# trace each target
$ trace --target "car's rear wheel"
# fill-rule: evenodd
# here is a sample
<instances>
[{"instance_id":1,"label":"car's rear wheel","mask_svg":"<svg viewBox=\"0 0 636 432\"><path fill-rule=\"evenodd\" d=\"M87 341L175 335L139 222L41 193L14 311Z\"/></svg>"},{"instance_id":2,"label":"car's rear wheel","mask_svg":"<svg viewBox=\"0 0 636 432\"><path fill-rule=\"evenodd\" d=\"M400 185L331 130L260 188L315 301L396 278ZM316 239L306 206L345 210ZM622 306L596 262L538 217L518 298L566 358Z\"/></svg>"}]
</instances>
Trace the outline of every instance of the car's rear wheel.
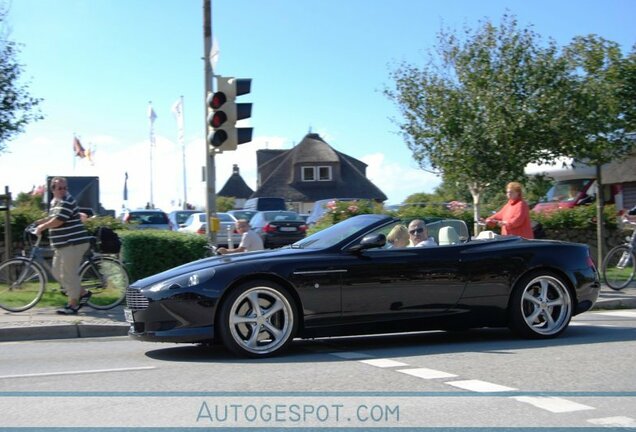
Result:
<instances>
[{"instance_id":1,"label":"car's rear wheel","mask_svg":"<svg viewBox=\"0 0 636 432\"><path fill-rule=\"evenodd\" d=\"M539 339L556 337L566 329L572 316L573 307L571 294L562 278L555 274L546 271L533 273L521 279L515 286L509 308L510 320L510 328L516 333L523 337Z\"/></svg>"},{"instance_id":2,"label":"car's rear wheel","mask_svg":"<svg viewBox=\"0 0 636 432\"><path fill-rule=\"evenodd\" d=\"M286 289L272 281L254 281L242 285L232 291L221 307L218 328L223 344L230 350L238 355L256 358L271 356L282 351L291 343L298 327L298 320L294 301Z\"/></svg>"}]
</instances>

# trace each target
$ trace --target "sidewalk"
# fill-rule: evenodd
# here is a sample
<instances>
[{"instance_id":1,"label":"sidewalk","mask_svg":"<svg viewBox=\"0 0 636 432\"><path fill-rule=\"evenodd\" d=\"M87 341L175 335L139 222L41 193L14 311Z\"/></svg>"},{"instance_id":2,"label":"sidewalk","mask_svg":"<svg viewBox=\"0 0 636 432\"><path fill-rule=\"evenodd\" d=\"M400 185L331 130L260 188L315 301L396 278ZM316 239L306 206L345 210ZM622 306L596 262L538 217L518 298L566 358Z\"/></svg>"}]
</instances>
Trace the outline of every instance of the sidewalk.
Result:
<instances>
[{"instance_id":1,"label":"sidewalk","mask_svg":"<svg viewBox=\"0 0 636 432\"><path fill-rule=\"evenodd\" d=\"M56 315L56 308L36 308L20 313L11 313L0 309L0 342L13 341L96 337L123 336L127 334L129 326L124 317L123 306L119 306L114 309L103 311L93 309L89 307L82 308L79 314L74 316ZM636 308L636 282L633 282L630 286L620 291L615 291L603 285L599 299L593 310L600 310Z\"/></svg>"}]
</instances>

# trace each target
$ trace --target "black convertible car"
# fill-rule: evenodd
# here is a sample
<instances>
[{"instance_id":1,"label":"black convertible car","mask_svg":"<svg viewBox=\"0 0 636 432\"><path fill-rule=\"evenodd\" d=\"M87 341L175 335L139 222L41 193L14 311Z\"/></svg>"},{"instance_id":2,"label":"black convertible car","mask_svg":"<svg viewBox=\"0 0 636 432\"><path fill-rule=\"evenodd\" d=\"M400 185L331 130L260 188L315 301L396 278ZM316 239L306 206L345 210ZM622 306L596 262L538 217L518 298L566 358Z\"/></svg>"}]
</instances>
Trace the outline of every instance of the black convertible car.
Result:
<instances>
[{"instance_id":1,"label":"black convertible car","mask_svg":"<svg viewBox=\"0 0 636 432\"><path fill-rule=\"evenodd\" d=\"M411 331L433 329L465 329L479 327L509 327L524 338L548 338L558 336L567 328L572 316L589 310L596 300L600 289L598 275L586 245L544 240L527 240L512 236L500 236L490 239L471 238L463 220L440 220L427 224L429 232L439 245L435 247L391 248L386 239L387 232L404 221L384 215L362 215L345 220L282 249L229 255L202 259L135 282L128 288L126 316L131 325L129 333L134 338L149 341L191 343L222 342L228 349L242 356L263 357L279 353L296 338Z\"/></svg>"}]
</instances>

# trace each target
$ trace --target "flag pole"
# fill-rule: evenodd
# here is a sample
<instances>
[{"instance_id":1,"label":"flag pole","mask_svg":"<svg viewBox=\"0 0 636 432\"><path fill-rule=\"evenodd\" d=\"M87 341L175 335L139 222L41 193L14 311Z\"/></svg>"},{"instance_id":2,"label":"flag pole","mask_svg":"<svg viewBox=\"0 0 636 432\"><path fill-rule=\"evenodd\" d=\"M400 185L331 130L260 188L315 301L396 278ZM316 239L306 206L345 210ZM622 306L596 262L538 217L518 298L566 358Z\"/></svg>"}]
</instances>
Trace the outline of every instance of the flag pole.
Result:
<instances>
[{"instance_id":1,"label":"flag pole","mask_svg":"<svg viewBox=\"0 0 636 432\"><path fill-rule=\"evenodd\" d=\"M149 207L154 208L153 179L153 148L155 145L154 122L156 115L152 107L152 103L153 102L149 101L148 113L149 121L149 130L150 152L150 196Z\"/></svg>"},{"instance_id":2,"label":"flag pole","mask_svg":"<svg viewBox=\"0 0 636 432\"><path fill-rule=\"evenodd\" d=\"M183 182L183 203L182 205L184 210L188 209L187 204L187 191L186 168L186 156L185 151L184 128L184 100L183 96L180 97L181 109L181 121L179 133L179 137L181 141L182 151L182 160Z\"/></svg>"}]
</instances>

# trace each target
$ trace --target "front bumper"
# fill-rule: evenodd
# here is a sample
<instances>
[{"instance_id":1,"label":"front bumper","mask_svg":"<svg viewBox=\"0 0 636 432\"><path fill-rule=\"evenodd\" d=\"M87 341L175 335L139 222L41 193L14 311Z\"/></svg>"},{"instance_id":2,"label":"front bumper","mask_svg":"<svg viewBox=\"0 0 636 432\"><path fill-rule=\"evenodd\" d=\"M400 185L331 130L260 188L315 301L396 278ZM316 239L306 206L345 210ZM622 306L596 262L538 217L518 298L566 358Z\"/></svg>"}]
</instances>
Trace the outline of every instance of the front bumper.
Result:
<instances>
[{"instance_id":1,"label":"front bumper","mask_svg":"<svg viewBox=\"0 0 636 432\"><path fill-rule=\"evenodd\" d=\"M133 320L128 334L135 339L146 341L187 343L210 342L214 340L214 318L217 299L207 297L193 293L187 293L157 300L147 298L137 289L129 288L127 294L128 307L131 311Z\"/></svg>"}]
</instances>

